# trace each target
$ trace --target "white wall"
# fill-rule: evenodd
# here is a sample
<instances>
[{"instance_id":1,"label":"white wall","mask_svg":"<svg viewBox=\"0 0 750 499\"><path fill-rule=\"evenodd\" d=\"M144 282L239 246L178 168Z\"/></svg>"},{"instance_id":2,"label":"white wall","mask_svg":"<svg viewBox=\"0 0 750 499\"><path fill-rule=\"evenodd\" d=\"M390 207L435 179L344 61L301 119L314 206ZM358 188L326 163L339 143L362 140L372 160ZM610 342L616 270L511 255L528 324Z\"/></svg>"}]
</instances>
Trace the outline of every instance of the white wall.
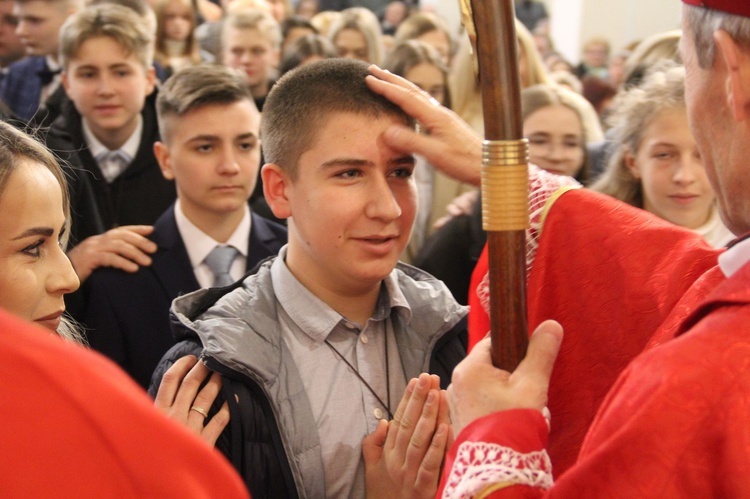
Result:
<instances>
[{"instance_id":1,"label":"white wall","mask_svg":"<svg viewBox=\"0 0 750 499\"><path fill-rule=\"evenodd\" d=\"M614 52L632 42L659 32L679 28L681 4L678 0L545 0L551 19L551 29L553 40L558 50L575 63L579 62L581 45L591 37L602 36L610 40Z\"/></svg>"},{"instance_id":2,"label":"white wall","mask_svg":"<svg viewBox=\"0 0 750 499\"><path fill-rule=\"evenodd\" d=\"M641 39L658 32L679 28L681 2L677 0L543 0L551 17L551 29L553 41L558 51L574 63L579 62L581 46L585 40L595 36L603 36L610 40L613 50L616 51L633 41ZM460 23L459 0L422 0L423 3L430 4L457 29Z\"/></svg>"}]
</instances>

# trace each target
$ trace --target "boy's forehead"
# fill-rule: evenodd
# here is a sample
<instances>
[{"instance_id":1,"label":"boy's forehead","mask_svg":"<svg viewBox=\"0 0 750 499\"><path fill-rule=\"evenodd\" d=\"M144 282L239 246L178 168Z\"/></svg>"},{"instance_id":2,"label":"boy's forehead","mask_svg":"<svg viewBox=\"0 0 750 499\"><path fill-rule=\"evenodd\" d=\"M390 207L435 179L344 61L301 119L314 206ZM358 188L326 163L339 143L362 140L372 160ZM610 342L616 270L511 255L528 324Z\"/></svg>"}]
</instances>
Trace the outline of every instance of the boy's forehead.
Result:
<instances>
[{"instance_id":1,"label":"boy's forehead","mask_svg":"<svg viewBox=\"0 0 750 499\"><path fill-rule=\"evenodd\" d=\"M142 67L143 65L138 56L132 51L122 45L114 38L102 35L91 37L81 42L77 49L68 59L68 64L77 66L92 65L98 65L102 64L107 66L122 65L134 65Z\"/></svg>"},{"instance_id":2,"label":"boy's forehead","mask_svg":"<svg viewBox=\"0 0 750 499\"><path fill-rule=\"evenodd\" d=\"M245 99L229 103L209 103L197 106L189 110L180 116L172 115L168 117L172 133L179 133L193 137L209 135L217 136L222 135L228 135L234 137L247 135L248 133L258 136L260 126L260 115L253 101ZM229 120L223 119L231 110L233 119ZM239 121L236 116L241 117Z\"/></svg>"},{"instance_id":3,"label":"boy's forehead","mask_svg":"<svg viewBox=\"0 0 750 499\"><path fill-rule=\"evenodd\" d=\"M269 38L263 31L256 27L241 27L227 26L225 33L225 39L236 44L270 44Z\"/></svg>"},{"instance_id":4,"label":"boy's forehead","mask_svg":"<svg viewBox=\"0 0 750 499\"><path fill-rule=\"evenodd\" d=\"M328 153L335 155L355 150L361 145L360 141L377 140L381 149L386 147L380 140L380 136L383 130L391 125L405 125L404 119L394 114L382 113L378 116L374 113L362 112L336 111L321 117L315 122L309 124L311 131L308 146L302 153L314 151L320 152L324 150ZM349 132L357 134L357 139L353 140Z\"/></svg>"},{"instance_id":5,"label":"boy's forehead","mask_svg":"<svg viewBox=\"0 0 750 499\"><path fill-rule=\"evenodd\" d=\"M28 2L13 2L13 6L12 10L15 15L21 18L30 18L42 20L57 20L58 23L61 23L68 17L69 13L59 5L54 2L47 2L40 0L33 0Z\"/></svg>"},{"instance_id":6,"label":"boy's forehead","mask_svg":"<svg viewBox=\"0 0 750 499\"><path fill-rule=\"evenodd\" d=\"M253 100L248 98L229 102L212 102L196 105L185 113L186 116L199 115L209 115L218 117L222 117L222 112L226 112L229 109L249 118L250 119L259 123L261 116ZM234 124L224 119L224 123L228 128Z\"/></svg>"},{"instance_id":7,"label":"boy's forehead","mask_svg":"<svg viewBox=\"0 0 750 499\"><path fill-rule=\"evenodd\" d=\"M57 23L62 23L70 16L73 11L70 3L67 1L23 0L25 1L13 1L13 10L16 15L26 17L26 16L53 21Z\"/></svg>"}]
</instances>

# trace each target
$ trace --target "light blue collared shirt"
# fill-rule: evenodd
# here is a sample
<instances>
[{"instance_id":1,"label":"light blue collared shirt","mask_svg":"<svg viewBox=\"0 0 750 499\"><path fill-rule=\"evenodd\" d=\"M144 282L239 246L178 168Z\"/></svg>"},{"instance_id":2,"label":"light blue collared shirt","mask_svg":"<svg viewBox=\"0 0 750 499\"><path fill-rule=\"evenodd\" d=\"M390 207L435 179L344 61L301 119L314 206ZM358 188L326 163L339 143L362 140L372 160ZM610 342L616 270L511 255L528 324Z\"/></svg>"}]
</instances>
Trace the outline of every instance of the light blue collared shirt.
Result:
<instances>
[{"instance_id":1,"label":"light blue collared shirt","mask_svg":"<svg viewBox=\"0 0 750 499\"><path fill-rule=\"evenodd\" d=\"M406 323L411 318L411 310L397 283L393 273L384 279L374 314L363 327L346 319L313 294L296 279L285 264L286 245L272 264L271 275L277 303L278 317L282 336L301 375L319 433L325 474L326 498L365 497L364 464L361 455L361 440L375 429L380 419L388 417L388 409L394 413L406 388L406 381L392 326L391 314L400 314ZM324 340L329 341L358 371L384 403L380 403L357 376ZM390 401L388 395L387 383L390 388ZM388 353L386 366L386 343Z\"/></svg>"}]
</instances>

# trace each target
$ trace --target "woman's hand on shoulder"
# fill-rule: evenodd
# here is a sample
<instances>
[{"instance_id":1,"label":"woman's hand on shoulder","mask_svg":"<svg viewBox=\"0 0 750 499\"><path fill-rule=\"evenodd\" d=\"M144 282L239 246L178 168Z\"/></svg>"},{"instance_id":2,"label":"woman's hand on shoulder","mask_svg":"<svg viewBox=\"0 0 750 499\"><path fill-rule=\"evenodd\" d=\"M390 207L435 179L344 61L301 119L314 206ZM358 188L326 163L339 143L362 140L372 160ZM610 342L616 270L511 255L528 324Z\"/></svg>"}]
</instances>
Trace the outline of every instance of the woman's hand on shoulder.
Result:
<instances>
[{"instance_id":1,"label":"woman's hand on shoulder","mask_svg":"<svg viewBox=\"0 0 750 499\"><path fill-rule=\"evenodd\" d=\"M106 232L85 239L67 253L70 260L81 282L85 281L97 267L114 267L131 273L135 272L142 266L151 265L152 261L150 257L158 248L156 244L146 237L153 232L153 227L144 225L133 225L114 228Z\"/></svg>"},{"instance_id":2,"label":"woman's hand on shoulder","mask_svg":"<svg viewBox=\"0 0 750 499\"><path fill-rule=\"evenodd\" d=\"M221 389L221 376L217 373L210 370L192 354L181 358L170 367L163 376L155 401L155 406L166 413L170 418L181 423L212 446L213 446L221 433L229 422L230 416L228 405L226 400L218 412L209 417L209 411ZM209 376L208 381L202 386Z\"/></svg>"}]
</instances>

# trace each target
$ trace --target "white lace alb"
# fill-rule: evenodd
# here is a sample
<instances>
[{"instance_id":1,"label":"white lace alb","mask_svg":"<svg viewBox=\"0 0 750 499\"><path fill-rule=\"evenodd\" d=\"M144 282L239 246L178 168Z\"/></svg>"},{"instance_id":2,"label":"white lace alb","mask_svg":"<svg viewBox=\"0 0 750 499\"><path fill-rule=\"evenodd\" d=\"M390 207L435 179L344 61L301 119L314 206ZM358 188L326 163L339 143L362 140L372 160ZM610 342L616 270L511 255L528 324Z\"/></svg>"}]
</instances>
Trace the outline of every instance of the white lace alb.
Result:
<instances>
[{"instance_id":1,"label":"white lace alb","mask_svg":"<svg viewBox=\"0 0 750 499\"><path fill-rule=\"evenodd\" d=\"M521 453L511 448L492 443L480 442L464 442L458 448L457 455L452 468L442 495L443 499L471 498L493 484L508 483L546 489L550 488L553 484L551 460L545 450L528 453Z\"/></svg>"}]
</instances>

